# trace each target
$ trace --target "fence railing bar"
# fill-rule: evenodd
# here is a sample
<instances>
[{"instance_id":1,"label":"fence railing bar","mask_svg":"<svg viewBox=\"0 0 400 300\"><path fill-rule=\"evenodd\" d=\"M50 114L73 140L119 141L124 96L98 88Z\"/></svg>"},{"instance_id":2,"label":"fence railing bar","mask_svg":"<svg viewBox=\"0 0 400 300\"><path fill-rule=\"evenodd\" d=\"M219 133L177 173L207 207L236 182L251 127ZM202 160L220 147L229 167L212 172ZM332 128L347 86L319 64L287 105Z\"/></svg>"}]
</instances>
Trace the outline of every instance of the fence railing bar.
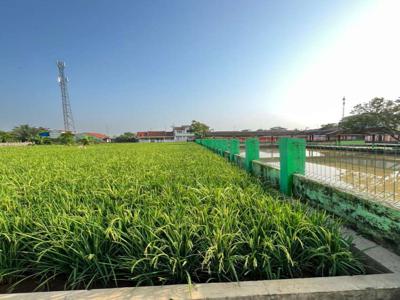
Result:
<instances>
[{"instance_id":1,"label":"fence railing bar","mask_svg":"<svg viewBox=\"0 0 400 300\"><path fill-rule=\"evenodd\" d=\"M400 177L400 160L397 147L382 146L370 145L361 147L343 146L338 145L328 147L321 144L312 144L310 148L306 148L306 157L305 174L306 176L333 186L336 186L356 194L375 199L378 202L389 202L393 205L400 208L400 194L398 181ZM280 162L281 158L276 144L271 142L260 144L261 148L257 151L260 154L258 159L273 167L280 168ZM219 139L203 140L201 144L225 157L227 152L232 152L231 141ZM246 159L246 155L243 155L243 147L238 143L237 152ZM228 155L232 161L233 155Z\"/></svg>"}]
</instances>

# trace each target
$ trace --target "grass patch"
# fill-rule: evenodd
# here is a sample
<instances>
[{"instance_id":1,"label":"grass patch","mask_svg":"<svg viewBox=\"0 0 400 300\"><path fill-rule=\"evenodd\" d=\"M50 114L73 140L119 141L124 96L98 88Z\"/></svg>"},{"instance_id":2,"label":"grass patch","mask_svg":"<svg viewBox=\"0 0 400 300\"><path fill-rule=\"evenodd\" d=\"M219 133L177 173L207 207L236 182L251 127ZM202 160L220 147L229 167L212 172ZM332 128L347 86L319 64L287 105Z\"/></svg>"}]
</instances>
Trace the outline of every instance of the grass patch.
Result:
<instances>
[{"instance_id":1,"label":"grass patch","mask_svg":"<svg viewBox=\"0 0 400 300\"><path fill-rule=\"evenodd\" d=\"M331 276L364 273L363 266L350 250L350 241L342 238L339 224L321 212L316 212L297 202L287 202L263 190L258 181L211 152L195 144L174 144L99 145L86 148L51 146L0 149L0 284L17 286L27 281L34 281L37 288L51 288L51 284L61 278L66 289L130 285L143 285L290 278L313 276Z\"/></svg>"}]
</instances>

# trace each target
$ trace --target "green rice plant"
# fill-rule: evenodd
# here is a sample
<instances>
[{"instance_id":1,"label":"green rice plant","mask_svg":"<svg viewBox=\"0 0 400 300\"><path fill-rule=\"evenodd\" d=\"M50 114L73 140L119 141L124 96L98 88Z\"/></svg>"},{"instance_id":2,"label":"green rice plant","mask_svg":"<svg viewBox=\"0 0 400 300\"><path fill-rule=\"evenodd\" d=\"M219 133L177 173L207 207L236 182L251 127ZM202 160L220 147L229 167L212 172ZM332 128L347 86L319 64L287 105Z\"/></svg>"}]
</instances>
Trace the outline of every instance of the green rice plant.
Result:
<instances>
[{"instance_id":1,"label":"green rice plant","mask_svg":"<svg viewBox=\"0 0 400 300\"><path fill-rule=\"evenodd\" d=\"M54 146L0 149L0 284L18 288L28 281L34 283L38 289L49 289L61 280L65 289L117 286L231 281L362 274L364 269L360 261L350 250L351 241L340 235L340 224L323 213L312 210L297 201L287 202L275 194L264 190L258 180L197 144L138 144L98 145L85 148Z\"/></svg>"}]
</instances>

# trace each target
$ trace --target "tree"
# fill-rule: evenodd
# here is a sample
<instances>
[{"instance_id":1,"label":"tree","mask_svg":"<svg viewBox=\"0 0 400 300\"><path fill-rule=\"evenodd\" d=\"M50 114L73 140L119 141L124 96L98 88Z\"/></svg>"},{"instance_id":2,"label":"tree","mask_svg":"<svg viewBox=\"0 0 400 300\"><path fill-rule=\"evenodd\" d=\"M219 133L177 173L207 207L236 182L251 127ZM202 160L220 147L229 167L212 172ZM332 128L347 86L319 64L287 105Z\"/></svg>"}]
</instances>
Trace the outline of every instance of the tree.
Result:
<instances>
[{"instance_id":1,"label":"tree","mask_svg":"<svg viewBox=\"0 0 400 300\"><path fill-rule=\"evenodd\" d=\"M333 129L338 127L338 124L336 123L326 123L328 124L323 124L321 125L321 129Z\"/></svg>"},{"instance_id":2,"label":"tree","mask_svg":"<svg viewBox=\"0 0 400 300\"><path fill-rule=\"evenodd\" d=\"M58 139L60 143L66 145L70 145L74 143L75 141L75 137L73 133L68 131L63 133L62 133Z\"/></svg>"},{"instance_id":3,"label":"tree","mask_svg":"<svg viewBox=\"0 0 400 300\"><path fill-rule=\"evenodd\" d=\"M130 132L126 132L121 135L116 137L114 140L114 142L120 143L124 143L137 142L137 138L135 133Z\"/></svg>"},{"instance_id":4,"label":"tree","mask_svg":"<svg viewBox=\"0 0 400 300\"><path fill-rule=\"evenodd\" d=\"M45 145L49 145L53 144L53 140L51 138L47 137L42 137L41 140L41 144Z\"/></svg>"},{"instance_id":5,"label":"tree","mask_svg":"<svg viewBox=\"0 0 400 300\"><path fill-rule=\"evenodd\" d=\"M12 142L15 141L15 137L11 132L1 131L0 132L0 143Z\"/></svg>"},{"instance_id":6,"label":"tree","mask_svg":"<svg viewBox=\"0 0 400 300\"><path fill-rule=\"evenodd\" d=\"M79 140L79 143L85 146L90 144L91 142L90 140L87 136L82 138Z\"/></svg>"},{"instance_id":7,"label":"tree","mask_svg":"<svg viewBox=\"0 0 400 300\"><path fill-rule=\"evenodd\" d=\"M342 119L339 125L342 129L356 133L364 133L369 129L378 130L389 135L398 141L399 139L396 135L400 134L400 99L394 100L387 100L383 98L374 98L368 102L356 105L351 112L351 115Z\"/></svg>"},{"instance_id":8,"label":"tree","mask_svg":"<svg viewBox=\"0 0 400 300\"><path fill-rule=\"evenodd\" d=\"M273 131L287 131L287 128L282 127L278 126L274 126L276 127L271 127L270 130Z\"/></svg>"},{"instance_id":9,"label":"tree","mask_svg":"<svg viewBox=\"0 0 400 300\"><path fill-rule=\"evenodd\" d=\"M15 127L12 131L13 136L14 135L16 140L23 142L32 141L34 141L38 134L42 129L43 128L40 128L32 127L27 124L25 124Z\"/></svg>"},{"instance_id":10,"label":"tree","mask_svg":"<svg viewBox=\"0 0 400 300\"><path fill-rule=\"evenodd\" d=\"M86 135L88 136L84 136L78 139L78 142L83 145L86 145L95 144L99 143L99 139L94 138L96 137L90 136Z\"/></svg>"},{"instance_id":11,"label":"tree","mask_svg":"<svg viewBox=\"0 0 400 300\"><path fill-rule=\"evenodd\" d=\"M194 134L196 138L204 138L209 131L210 129L210 127L205 124L195 120L193 120L190 126L190 127L189 131Z\"/></svg>"}]
</instances>

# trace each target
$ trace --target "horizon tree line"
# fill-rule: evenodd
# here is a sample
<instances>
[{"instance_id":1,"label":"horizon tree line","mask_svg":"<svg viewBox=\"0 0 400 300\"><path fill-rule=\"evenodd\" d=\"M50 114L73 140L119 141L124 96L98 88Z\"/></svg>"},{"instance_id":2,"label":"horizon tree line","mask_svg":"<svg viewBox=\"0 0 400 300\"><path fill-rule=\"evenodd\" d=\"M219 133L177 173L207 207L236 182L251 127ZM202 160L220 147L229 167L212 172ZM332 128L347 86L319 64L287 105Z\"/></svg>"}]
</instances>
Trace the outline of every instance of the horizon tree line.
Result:
<instances>
[{"instance_id":1,"label":"horizon tree line","mask_svg":"<svg viewBox=\"0 0 400 300\"><path fill-rule=\"evenodd\" d=\"M381 97L376 97L367 102L358 104L354 106L349 116L344 117L337 123L321 124L322 129L332 128L337 127L349 133L364 133L369 130L377 130L392 137L397 141L400 141L400 98L396 100L388 100ZM31 142L37 144L50 144L54 143L65 144L70 144L75 141L75 137L73 133L69 132L62 133L58 139L51 139L47 137L41 137L39 134L47 129L43 127L34 127L27 124L23 124L13 128L11 131L4 131L0 130L0 143L11 142ZM195 134L196 138L203 138L210 130L209 126L193 119L190 127L190 131ZM114 142L121 143L137 142L138 140L135 133L131 132L126 132L112 139ZM89 143L94 142L87 136L82 143ZM277 126L273 129L287 129L282 127Z\"/></svg>"}]
</instances>

